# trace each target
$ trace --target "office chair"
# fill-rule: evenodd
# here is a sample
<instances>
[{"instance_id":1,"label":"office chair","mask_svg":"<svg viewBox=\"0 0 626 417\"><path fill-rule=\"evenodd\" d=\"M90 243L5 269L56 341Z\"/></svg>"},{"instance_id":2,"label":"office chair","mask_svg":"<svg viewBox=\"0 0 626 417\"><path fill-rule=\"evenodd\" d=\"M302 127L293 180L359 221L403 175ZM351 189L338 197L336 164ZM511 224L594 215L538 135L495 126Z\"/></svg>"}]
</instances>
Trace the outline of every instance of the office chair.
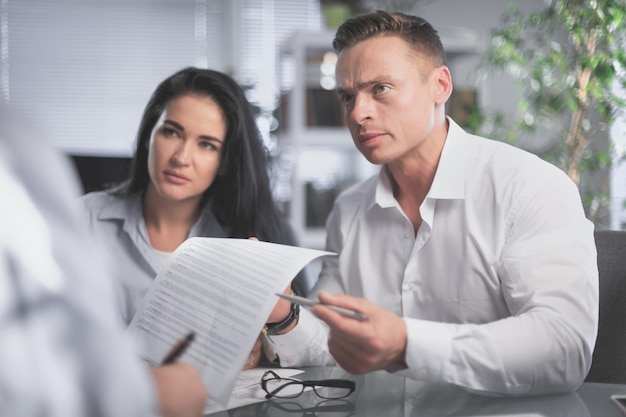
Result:
<instances>
[{"instance_id":1,"label":"office chair","mask_svg":"<svg viewBox=\"0 0 626 417\"><path fill-rule=\"evenodd\" d=\"M599 283L599 329L590 371L586 378L585 382L615 383L626 384L626 231L595 231L595 238L598 255Z\"/></svg>"}]
</instances>

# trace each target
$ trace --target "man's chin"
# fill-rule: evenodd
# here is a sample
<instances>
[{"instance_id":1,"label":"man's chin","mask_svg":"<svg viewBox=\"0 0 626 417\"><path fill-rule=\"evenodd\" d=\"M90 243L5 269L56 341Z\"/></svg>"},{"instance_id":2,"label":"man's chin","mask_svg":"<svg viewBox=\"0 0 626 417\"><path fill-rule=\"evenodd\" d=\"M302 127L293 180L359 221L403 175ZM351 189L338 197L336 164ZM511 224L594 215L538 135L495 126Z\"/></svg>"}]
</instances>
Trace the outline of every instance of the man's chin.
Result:
<instances>
[{"instance_id":1,"label":"man's chin","mask_svg":"<svg viewBox=\"0 0 626 417\"><path fill-rule=\"evenodd\" d=\"M379 152L365 152L361 150L361 154L365 157L367 161L375 165L382 165L390 161L386 158L383 154L382 156Z\"/></svg>"}]
</instances>

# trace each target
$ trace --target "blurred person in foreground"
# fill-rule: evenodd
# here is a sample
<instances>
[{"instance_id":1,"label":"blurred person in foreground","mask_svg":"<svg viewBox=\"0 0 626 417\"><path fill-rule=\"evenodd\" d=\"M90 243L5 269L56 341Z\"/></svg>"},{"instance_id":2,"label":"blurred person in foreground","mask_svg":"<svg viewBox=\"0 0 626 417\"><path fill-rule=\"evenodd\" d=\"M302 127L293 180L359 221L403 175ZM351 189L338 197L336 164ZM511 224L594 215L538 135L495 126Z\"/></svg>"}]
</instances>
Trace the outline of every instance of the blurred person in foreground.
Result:
<instances>
[{"instance_id":1,"label":"blurred person in foreground","mask_svg":"<svg viewBox=\"0 0 626 417\"><path fill-rule=\"evenodd\" d=\"M90 417L201 416L207 399L207 393L196 368L181 362L150 369L143 365L123 336L124 327L117 312L111 277L97 253L102 249L86 235L76 219L73 203L78 194L78 184L66 161L38 138L41 134L29 126L29 121L1 108L0 119L0 255L0 416Z\"/></svg>"},{"instance_id":2,"label":"blurred person in foreground","mask_svg":"<svg viewBox=\"0 0 626 417\"><path fill-rule=\"evenodd\" d=\"M339 255L325 258L319 280L311 293L323 302L355 310L370 318L364 321L350 320L320 305L305 312L280 334L272 337L282 366L336 363L354 374L384 369L419 380L452 384L477 392L494 395L530 395L574 390L581 385L590 367L598 320L598 275L592 222L586 220L577 188L562 171L534 155L507 144L468 134L444 112L453 87L442 44L436 30L421 17L379 11L348 20L337 30L333 45L339 55L336 70L337 93L345 109L345 118L356 148L372 163L381 165L380 173L346 191L337 200L327 222L327 249ZM276 318L288 316L289 304L281 300L272 312Z\"/></svg>"}]
</instances>

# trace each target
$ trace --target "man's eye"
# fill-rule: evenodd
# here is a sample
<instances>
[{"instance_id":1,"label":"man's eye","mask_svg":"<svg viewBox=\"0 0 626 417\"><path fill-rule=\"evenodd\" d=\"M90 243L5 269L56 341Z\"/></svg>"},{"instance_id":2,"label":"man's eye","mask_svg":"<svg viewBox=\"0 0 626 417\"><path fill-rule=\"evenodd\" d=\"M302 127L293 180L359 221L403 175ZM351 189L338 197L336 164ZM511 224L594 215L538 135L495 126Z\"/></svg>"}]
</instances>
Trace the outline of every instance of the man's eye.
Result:
<instances>
[{"instance_id":1,"label":"man's eye","mask_svg":"<svg viewBox=\"0 0 626 417\"><path fill-rule=\"evenodd\" d=\"M383 93L389 90L389 89L387 86L383 85L378 85L374 87L374 92L377 93Z\"/></svg>"},{"instance_id":2,"label":"man's eye","mask_svg":"<svg viewBox=\"0 0 626 417\"><path fill-rule=\"evenodd\" d=\"M354 96L348 95L344 95L340 96L340 101L345 105L352 103L354 99Z\"/></svg>"}]
</instances>

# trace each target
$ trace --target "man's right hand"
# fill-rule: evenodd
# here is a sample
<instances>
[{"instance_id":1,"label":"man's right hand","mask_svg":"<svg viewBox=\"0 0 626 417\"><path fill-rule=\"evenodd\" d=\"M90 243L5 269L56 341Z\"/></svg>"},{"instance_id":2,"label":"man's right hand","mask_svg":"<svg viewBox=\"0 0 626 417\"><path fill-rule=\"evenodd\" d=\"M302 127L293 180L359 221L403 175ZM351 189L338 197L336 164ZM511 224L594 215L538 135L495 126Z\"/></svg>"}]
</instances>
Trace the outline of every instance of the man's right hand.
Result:
<instances>
[{"instance_id":1,"label":"man's right hand","mask_svg":"<svg viewBox=\"0 0 626 417\"><path fill-rule=\"evenodd\" d=\"M200 377L198 370L191 365L181 362L176 362L172 364L150 369L157 389L159 404L159 412L164 417L199 417L204 415L204 410L208 397L208 393Z\"/></svg>"},{"instance_id":2,"label":"man's right hand","mask_svg":"<svg viewBox=\"0 0 626 417\"><path fill-rule=\"evenodd\" d=\"M356 311L366 316L367 320L361 321L346 317L322 305L316 305L310 309L316 316L328 324L329 328L329 352L341 367L352 374L360 374L386 368L401 369L407 366L405 361L407 341L407 331L404 319L383 308L364 299L341 294L332 294L321 290L318 295L320 302Z\"/></svg>"}]
</instances>

